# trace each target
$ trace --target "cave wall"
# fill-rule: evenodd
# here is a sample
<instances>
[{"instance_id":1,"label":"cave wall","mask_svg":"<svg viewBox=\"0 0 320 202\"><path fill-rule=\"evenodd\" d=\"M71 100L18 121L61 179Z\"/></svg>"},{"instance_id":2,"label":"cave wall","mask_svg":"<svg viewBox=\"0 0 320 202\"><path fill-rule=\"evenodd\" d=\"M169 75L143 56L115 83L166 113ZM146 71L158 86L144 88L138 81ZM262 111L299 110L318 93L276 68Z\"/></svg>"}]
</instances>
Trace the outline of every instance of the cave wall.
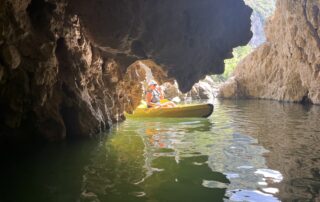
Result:
<instances>
[{"instance_id":1,"label":"cave wall","mask_svg":"<svg viewBox=\"0 0 320 202\"><path fill-rule=\"evenodd\" d=\"M223 60L229 56L233 47L245 44L250 40L250 17L252 10L241 1L228 0L178 1L147 1L107 0L103 1L67 0L0 0L0 138L30 139L40 137L50 140L60 140L70 136L87 136L109 128L111 124L124 119L123 111L132 111L137 105L142 93L140 82L144 74L140 67L128 68L130 64L139 59L150 59L161 65L168 76L177 78L182 90L186 91L199 79L208 73L223 73Z\"/></svg>"},{"instance_id":2,"label":"cave wall","mask_svg":"<svg viewBox=\"0 0 320 202\"><path fill-rule=\"evenodd\" d=\"M320 14L319 10L320 6L320 2L312 0L299 0L295 1L287 0L278 0L277 5L276 12L269 20L265 29L267 37L267 42L260 46L248 56L237 66L233 76L226 84L221 87L219 96L228 98L243 97L273 99L282 101L299 102L310 102L316 104L320 104L320 32Z\"/></svg>"}]
</instances>

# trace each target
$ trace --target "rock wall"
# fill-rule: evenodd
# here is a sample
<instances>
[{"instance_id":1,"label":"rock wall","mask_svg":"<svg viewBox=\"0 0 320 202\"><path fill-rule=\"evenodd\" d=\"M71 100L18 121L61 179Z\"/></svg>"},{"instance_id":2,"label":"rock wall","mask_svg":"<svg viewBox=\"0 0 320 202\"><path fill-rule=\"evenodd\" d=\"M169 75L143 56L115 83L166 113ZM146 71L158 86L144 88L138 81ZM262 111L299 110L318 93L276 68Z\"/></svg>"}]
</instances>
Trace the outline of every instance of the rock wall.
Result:
<instances>
[{"instance_id":1,"label":"rock wall","mask_svg":"<svg viewBox=\"0 0 320 202\"><path fill-rule=\"evenodd\" d=\"M142 93L140 81L144 78L145 73L139 66L128 68L137 59L151 59L162 66L169 76L177 78L182 90L186 91L205 74L223 72L223 61L234 47L248 42L251 36L250 27L250 15L252 11L242 1L226 0L217 1L205 0L198 2L191 0L163 1L142 1L109 0L103 1L69 0L0 0L0 139L7 138L29 139L40 137L51 140L60 140L70 136L87 136L109 128L112 123L124 119L123 110L131 111L137 106Z\"/></svg>"},{"instance_id":2,"label":"rock wall","mask_svg":"<svg viewBox=\"0 0 320 202\"><path fill-rule=\"evenodd\" d=\"M186 93L181 93L181 92L178 85L176 81L172 82L167 82L161 85L162 88L164 93L164 97L171 100L177 97L180 99L177 99L181 101L202 100L204 99L211 100L216 96L218 89L219 83L214 82L210 76L206 76L205 79L201 80L195 84L194 85L190 91Z\"/></svg>"},{"instance_id":3,"label":"rock wall","mask_svg":"<svg viewBox=\"0 0 320 202\"><path fill-rule=\"evenodd\" d=\"M277 1L277 8L275 14L269 21L266 27L267 42L258 48L241 62L237 67L234 73L234 77L221 87L219 94L220 97L233 98L238 97L261 98L295 102L310 102L316 104L320 104L320 32L320 14L319 10L320 6L320 2L312 0L298 0L296 1L286 0Z\"/></svg>"}]
</instances>

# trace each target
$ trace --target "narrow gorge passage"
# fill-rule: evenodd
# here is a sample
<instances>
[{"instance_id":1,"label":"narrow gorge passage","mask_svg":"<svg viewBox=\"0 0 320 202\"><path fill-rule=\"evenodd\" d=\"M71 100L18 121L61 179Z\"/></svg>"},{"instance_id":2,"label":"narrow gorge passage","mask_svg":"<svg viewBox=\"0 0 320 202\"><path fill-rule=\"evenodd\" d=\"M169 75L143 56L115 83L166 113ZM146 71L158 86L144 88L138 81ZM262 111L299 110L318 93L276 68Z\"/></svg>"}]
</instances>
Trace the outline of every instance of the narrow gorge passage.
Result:
<instances>
[{"instance_id":1,"label":"narrow gorge passage","mask_svg":"<svg viewBox=\"0 0 320 202\"><path fill-rule=\"evenodd\" d=\"M195 201L320 201L320 118L320 11L320 2L316 0L138 0L0 0L0 201L60 202ZM126 115L134 112L138 106L147 113L152 110L143 101L152 79L164 88L165 98L178 100L172 109L193 108L189 106L210 106L214 105L214 113L207 118L185 117L187 113L181 118L155 117L143 118ZM223 76L228 74L226 82L216 87L213 75ZM252 46L240 56L233 51L240 46ZM231 72L226 59L238 59ZM257 38L257 30L266 34ZM210 98L210 100L189 100L194 99ZM259 19L258 25L252 22ZM160 100L153 103L161 104Z\"/></svg>"}]
</instances>

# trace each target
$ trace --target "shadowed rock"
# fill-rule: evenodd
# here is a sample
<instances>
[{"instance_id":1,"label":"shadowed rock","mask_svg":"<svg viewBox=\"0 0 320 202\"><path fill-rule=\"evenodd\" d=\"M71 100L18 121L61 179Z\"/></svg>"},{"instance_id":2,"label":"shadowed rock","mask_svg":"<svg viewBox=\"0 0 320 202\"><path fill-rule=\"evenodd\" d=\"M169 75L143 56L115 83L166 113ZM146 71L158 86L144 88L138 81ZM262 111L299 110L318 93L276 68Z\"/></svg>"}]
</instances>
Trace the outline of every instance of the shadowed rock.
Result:
<instances>
[{"instance_id":1,"label":"shadowed rock","mask_svg":"<svg viewBox=\"0 0 320 202\"><path fill-rule=\"evenodd\" d=\"M222 1L212 0L204 0L196 2L192 0L162 1L160 2L155 0L147 1L129 1L109 0L104 2L96 1L92 2L84 1L74 1L71 5L73 13L77 13L83 21L85 27L94 42L103 49L112 54L127 54L128 56L153 59L157 63L169 70L169 76L176 78L182 91L187 92L199 80L207 74L219 74L224 72L224 59L231 57L232 48L246 44L252 35L250 31L250 21L251 9L244 5L243 1L226 0Z\"/></svg>"}]
</instances>

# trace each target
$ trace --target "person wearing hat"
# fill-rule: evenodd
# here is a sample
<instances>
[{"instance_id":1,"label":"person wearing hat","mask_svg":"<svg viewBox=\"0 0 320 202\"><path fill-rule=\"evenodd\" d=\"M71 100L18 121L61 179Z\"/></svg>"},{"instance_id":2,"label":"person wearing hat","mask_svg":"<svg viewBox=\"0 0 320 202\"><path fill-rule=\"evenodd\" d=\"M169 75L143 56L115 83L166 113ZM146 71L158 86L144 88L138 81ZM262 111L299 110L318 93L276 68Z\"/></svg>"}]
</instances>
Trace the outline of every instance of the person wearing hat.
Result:
<instances>
[{"instance_id":1,"label":"person wearing hat","mask_svg":"<svg viewBox=\"0 0 320 202\"><path fill-rule=\"evenodd\" d=\"M149 88L147 92L146 93L146 100L148 108L157 107L174 107L175 105L174 103L170 101L163 103L161 103L161 100L165 99L164 98L162 91L160 88L161 87L157 87L158 85L156 81L152 80L148 83L148 88Z\"/></svg>"}]
</instances>

